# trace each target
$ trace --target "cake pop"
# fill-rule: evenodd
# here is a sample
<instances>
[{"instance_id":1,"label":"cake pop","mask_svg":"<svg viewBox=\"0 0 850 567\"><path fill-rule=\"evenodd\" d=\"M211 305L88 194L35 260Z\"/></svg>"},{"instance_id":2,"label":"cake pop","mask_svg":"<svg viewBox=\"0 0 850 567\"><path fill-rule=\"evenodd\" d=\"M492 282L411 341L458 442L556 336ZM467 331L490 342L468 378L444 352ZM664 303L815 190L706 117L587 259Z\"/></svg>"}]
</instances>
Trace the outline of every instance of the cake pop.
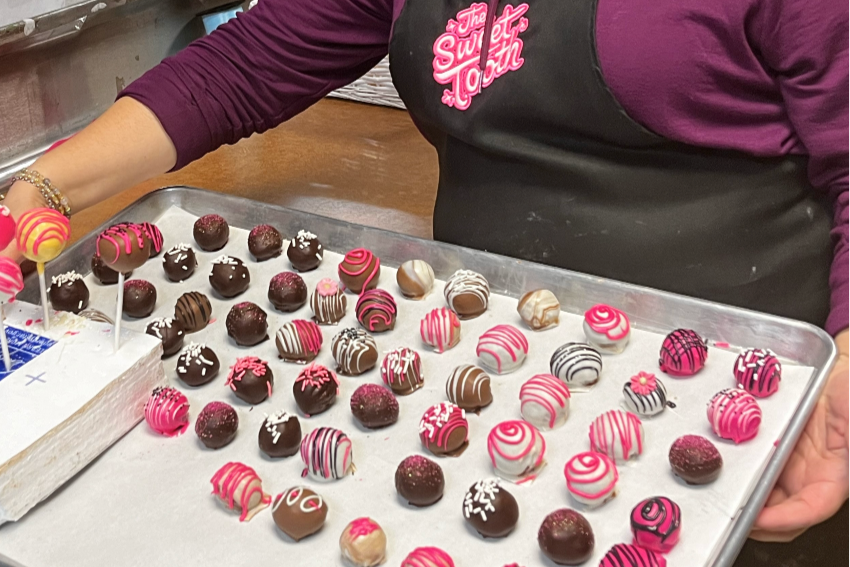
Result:
<instances>
[{"instance_id":1,"label":"cake pop","mask_svg":"<svg viewBox=\"0 0 850 567\"><path fill-rule=\"evenodd\" d=\"M44 264L49 261L55 259L64 249L70 234L70 224L68 219L56 211L48 208L36 208L22 214L18 220L16 230L16 245L24 257L36 263L39 280L41 299L44 311L44 329L49 331L50 325L49 311L44 273Z\"/></svg>"},{"instance_id":2,"label":"cake pop","mask_svg":"<svg viewBox=\"0 0 850 567\"><path fill-rule=\"evenodd\" d=\"M2 342L2 350L6 371L8 372L12 370L12 364L9 352L8 344L5 327L5 313L3 312L5 303L13 301L18 293L23 289L23 276L19 265L8 257L0 257L0 342Z\"/></svg>"}]
</instances>

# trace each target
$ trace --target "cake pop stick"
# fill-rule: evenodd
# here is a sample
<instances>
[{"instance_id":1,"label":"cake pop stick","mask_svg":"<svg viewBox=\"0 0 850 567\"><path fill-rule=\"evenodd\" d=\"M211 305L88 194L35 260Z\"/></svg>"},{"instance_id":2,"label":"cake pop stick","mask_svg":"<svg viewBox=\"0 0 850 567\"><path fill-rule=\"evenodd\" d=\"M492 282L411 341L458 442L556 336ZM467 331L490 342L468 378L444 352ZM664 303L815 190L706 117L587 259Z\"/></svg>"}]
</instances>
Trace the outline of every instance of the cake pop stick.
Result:
<instances>
[{"instance_id":1,"label":"cake pop stick","mask_svg":"<svg viewBox=\"0 0 850 567\"><path fill-rule=\"evenodd\" d=\"M50 325L49 307L47 302L46 285L44 275L44 264L56 258L64 249L70 234L70 224L67 218L57 211L47 208L39 208L25 212L18 220L16 232L17 236L17 245L24 257L36 263L39 280L41 299L44 311L44 329L49 331Z\"/></svg>"},{"instance_id":2,"label":"cake pop stick","mask_svg":"<svg viewBox=\"0 0 850 567\"><path fill-rule=\"evenodd\" d=\"M14 261L6 257L0 257L0 343L2 343L2 353L7 373L12 370L12 364L10 356L5 326L5 314L4 309L5 303L13 301L15 297L23 288L23 276L19 265Z\"/></svg>"},{"instance_id":3,"label":"cake pop stick","mask_svg":"<svg viewBox=\"0 0 850 567\"><path fill-rule=\"evenodd\" d=\"M116 353L120 346L120 333L123 310L124 274L142 266L149 257L151 244L143 226L130 223L123 223L111 227L99 235L97 241L97 252L105 263L112 269L118 272L118 291L116 307L116 315L114 327L114 349Z\"/></svg>"}]
</instances>

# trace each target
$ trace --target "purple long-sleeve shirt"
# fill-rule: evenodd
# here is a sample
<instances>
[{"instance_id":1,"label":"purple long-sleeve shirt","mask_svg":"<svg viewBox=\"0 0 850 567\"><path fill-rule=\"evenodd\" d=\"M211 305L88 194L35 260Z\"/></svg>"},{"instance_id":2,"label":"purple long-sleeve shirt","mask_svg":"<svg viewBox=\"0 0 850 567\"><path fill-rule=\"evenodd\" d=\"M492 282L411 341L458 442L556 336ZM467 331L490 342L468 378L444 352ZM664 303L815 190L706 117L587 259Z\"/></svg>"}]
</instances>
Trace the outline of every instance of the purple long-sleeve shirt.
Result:
<instances>
[{"instance_id":1,"label":"purple long-sleeve shirt","mask_svg":"<svg viewBox=\"0 0 850 567\"><path fill-rule=\"evenodd\" d=\"M596 25L597 46L602 73L611 91L630 116L649 129L674 140L703 147L733 149L760 156L808 155L810 183L828 195L834 210L834 260L831 273L832 307L825 329L834 334L848 327L848 44L848 15L845 4L830 0L599 0ZM393 25L405 0L261 0L256 7L152 69L122 92L149 107L157 116L178 150L177 169L218 147L273 127L311 106L329 92L358 78L386 55Z\"/></svg>"}]
</instances>

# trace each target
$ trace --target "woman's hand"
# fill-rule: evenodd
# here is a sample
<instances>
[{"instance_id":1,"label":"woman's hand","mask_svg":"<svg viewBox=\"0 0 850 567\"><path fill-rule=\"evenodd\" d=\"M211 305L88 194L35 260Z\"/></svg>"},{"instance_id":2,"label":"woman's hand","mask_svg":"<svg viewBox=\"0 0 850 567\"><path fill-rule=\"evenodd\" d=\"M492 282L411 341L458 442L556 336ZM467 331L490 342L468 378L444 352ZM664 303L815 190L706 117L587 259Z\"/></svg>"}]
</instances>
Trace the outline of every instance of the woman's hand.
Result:
<instances>
[{"instance_id":1,"label":"woman's hand","mask_svg":"<svg viewBox=\"0 0 850 567\"><path fill-rule=\"evenodd\" d=\"M18 219L20 215L29 210L46 206L44 199L40 192L34 187L27 183L18 181L13 184L2 203L5 206L9 209L13 218ZM19 262L22 260L22 256L13 240L5 250L0 250L0 255L8 257Z\"/></svg>"},{"instance_id":2,"label":"woman's hand","mask_svg":"<svg viewBox=\"0 0 850 567\"><path fill-rule=\"evenodd\" d=\"M848 331L844 330L836 338L839 355L824 391L807 425L765 506L756 521L750 537L762 541L784 542L792 540L812 526L824 521L836 513L848 496Z\"/></svg>"}]
</instances>

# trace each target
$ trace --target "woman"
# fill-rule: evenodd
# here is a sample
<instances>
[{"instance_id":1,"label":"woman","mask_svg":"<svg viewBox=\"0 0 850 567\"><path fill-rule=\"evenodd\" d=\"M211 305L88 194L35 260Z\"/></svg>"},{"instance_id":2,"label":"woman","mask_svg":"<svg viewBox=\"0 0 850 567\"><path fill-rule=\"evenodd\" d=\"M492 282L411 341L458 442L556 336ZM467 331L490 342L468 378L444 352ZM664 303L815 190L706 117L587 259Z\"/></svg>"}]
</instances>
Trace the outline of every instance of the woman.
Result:
<instances>
[{"instance_id":1,"label":"woman","mask_svg":"<svg viewBox=\"0 0 850 567\"><path fill-rule=\"evenodd\" d=\"M488 0L488 4L459 0L262 0L255 8L169 59L128 87L109 111L65 145L39 159L32 168L51 179L78 211L154 175L181 167L218 146L273 127L300 112L332 90L359 77L389 52L394 82L417 126L439 152L440 183L433 228L437 239L810 321L836 335L843 356L806 433L752 534L760 539L786 541L833 514L847 497L848 156L847 141L847 13L839 3L826 0L676 2L669 0ZM16 183L6 201L15 213L42 204L38 191L29 183Z\"/></svg>"}]
</instances>

